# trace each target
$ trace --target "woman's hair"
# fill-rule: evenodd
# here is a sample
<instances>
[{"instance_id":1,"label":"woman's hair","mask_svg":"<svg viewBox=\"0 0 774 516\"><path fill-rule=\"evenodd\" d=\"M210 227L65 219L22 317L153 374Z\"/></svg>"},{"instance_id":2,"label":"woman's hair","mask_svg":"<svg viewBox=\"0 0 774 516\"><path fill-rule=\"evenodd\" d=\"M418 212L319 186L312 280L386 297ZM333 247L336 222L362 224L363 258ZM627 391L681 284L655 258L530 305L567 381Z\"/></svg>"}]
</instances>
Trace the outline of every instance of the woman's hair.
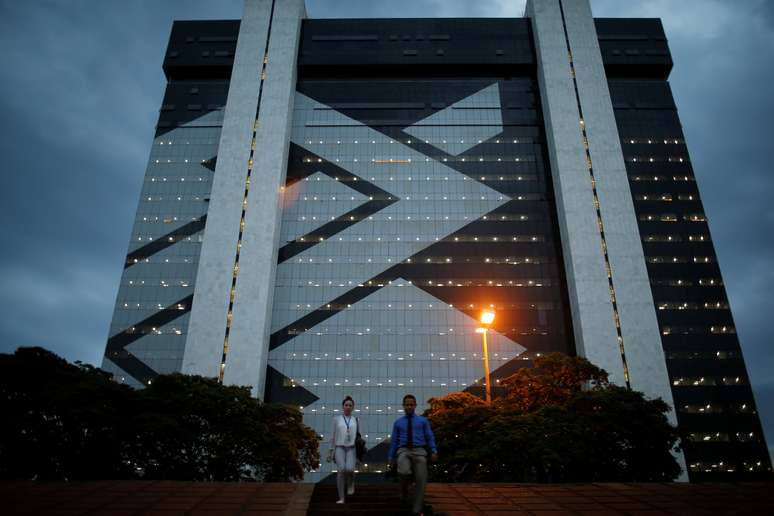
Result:
<instances>
[{"instance_id":1,"label":"woman's hair","mask_svg":"<svg viewBox=\"0 0 774 516\"><path fill-rule=\"evenodd\" d=\"M346 396L342 402L342 407L347 401L351 401L353 405L353 407L355 403L353 398L350 396Z\"/></svg>"}]
</instances>

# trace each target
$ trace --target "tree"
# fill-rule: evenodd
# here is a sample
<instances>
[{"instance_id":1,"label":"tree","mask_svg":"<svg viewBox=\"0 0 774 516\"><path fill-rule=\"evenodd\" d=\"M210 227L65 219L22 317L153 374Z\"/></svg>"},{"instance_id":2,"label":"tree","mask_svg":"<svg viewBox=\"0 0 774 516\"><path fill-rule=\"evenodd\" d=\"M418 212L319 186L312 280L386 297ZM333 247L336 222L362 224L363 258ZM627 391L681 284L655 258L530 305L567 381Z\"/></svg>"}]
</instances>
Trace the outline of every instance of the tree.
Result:
<instances>
[{"instance_id":1,"label":"tree","mask_svg":"<svg viewBox=\"0 0 774 516\"><path fill-rule=\"evenodd\" d=\"M670 425L665 415L670 408L661 400L647 400L642 393L609 384L606 372L581 358L553 354L534 359L534 367L522 369L501 383L507 390L507 394L488 405L479 398L466 393L456 393L430 400L430 409L424 414L431 420L439 445L440 462L433 470L434 479L448 481L573 482L608 481L666 481L674 479L681 471L671 452L678 438L677 430Z\"/></svg>"},{"instance_id":2,"label":"tree","mask_svg":"<svg viewBox=\"0 0 774 516\"><path fill-rule=\"evenodd\" d=\"M609 385L607 372L582 358L569 356L559 353L553 353L546 355L538 356L533 359L533 367L526 367L518 369L513 375L501 381L500 385L507 389L507 395L503 401L512 408L522 412L528 412L544 406L564 403L572 396L586 386L592 389L605 388Z\"/></svg>"},{"instance_id":3,"label":"tree","mask_svg":"<svg viewBox=\"0 0 774 516\"><path fill-rule=\"evenodd\" d=\"M178 374L157 377L147 389L139 392L140 410L132 426L138 439L134 443L132 456L137 458L136 467L141 470L144 478L229 481L244 480L275 480L302 479L305 469L315 468L319 462L318 437L312 429L303 425L301 412L286 405L264 404L251 397L249 387L223 386L214 379Z\"/></svg>"},{"instance_id":4,"label":"tree","mask_svg":"<svg viewBox=\"0 0 774 516\"><path fill-rule=\"evenodd\" d=\"M603 389L596 389L577 393L565 405L565 417L575 419L579 433L578 437L584 441L589 452L576 465L577 469L591 468L598 476L599 481L622 481L635 482L670 481L679 475L680 467L671 452L679 437L677 429L670 425L666 416L671 408L660 399L647 400L643 393L618 386L609 386ZM582 476L583 472L576 472L575 477Z\"/></svg>"},{"instance_id":5,"label":"tree","mask_svg":"<svg viewBox=\"0 0 774 516\"><path fill-rule=\"evenodd\" d=\"M74 365L39 347L18 349L13 355L0 354L0 400L4 422L0 427L0 478L52 479L103 478L124 478L131 475L130 467L123 462L121 443L125 442L123 431L126 411L135 396L131 388L111 381L110 375L91 366L82 364Z\"/></svg>"},{"instance_id":6,"label":"tree","mask_svg":"<svg viewBox=\"0 0 774 516\"><path fill-rule=\"evenodd\" d=\"M437 478L458 481L475 481L479 480L476 474L478 463L490 463L494 452L488 447L489 441L481 438L486 422L496 415L495 407L487 404L480 398L466 392L458 392L439 398L429 399L430 408L423 414L430 419L439 449L441 464L436 470L443 473Z\"/></svg>"},{"instance_id":7,"label":"tree","mask_svg":"<svg viewBox=\"0 0 774 516\"><path fill-rule=\"evenodd\" d=\"M301 414L296 408L277 404L265 404L251 397L248 388L221 385L214 379L176 374L158 376L146 389L138 391L112 381L109 374L88 365L73 365L41 348L21 348L12 355L0 354L0 400L5 423L0 426L0 479L84 479L129 478L232 481L239 480L277 481L302 478L305 470L316 468L319 462L319 439L313 430L303 424Z\"/></svg>"}]
</instances>

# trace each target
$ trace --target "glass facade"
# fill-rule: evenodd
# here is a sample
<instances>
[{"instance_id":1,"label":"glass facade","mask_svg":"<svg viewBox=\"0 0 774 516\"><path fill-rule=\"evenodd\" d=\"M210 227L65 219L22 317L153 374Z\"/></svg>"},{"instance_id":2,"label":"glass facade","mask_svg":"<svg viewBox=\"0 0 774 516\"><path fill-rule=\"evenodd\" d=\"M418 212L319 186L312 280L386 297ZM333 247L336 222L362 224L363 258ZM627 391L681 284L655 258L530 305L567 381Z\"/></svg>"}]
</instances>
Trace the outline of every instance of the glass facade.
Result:
<instances>
[{"instance_id":1,"label":"glass facade","mask_svg":"<svg viewBox=\"0 0 774 516\"><path fill-rule=\"evenodd\" d=\"M487 76L463 78L411 77L400 74L383 78L300 77L297 86L274 301L266 400L292 403L303 408L305 421L326 438L344 395L353 396L373 451L365 471L380 471L387 451L378 445L388 439L394 419L402 413L401 400L405 393L415 394L421 411L429 398L460 390L481 391L483 372L482 337L475 332L482 309L496 310L489 348L494 381L512 373L536 353L555 351L574 353L549 171L544 156L544 137L536 79L529 73L514 77ZM325 464L310 480L328 473L332 466ZM316 35L314 22L306 21L304 29Z\"/></svg>"}]
</instances>

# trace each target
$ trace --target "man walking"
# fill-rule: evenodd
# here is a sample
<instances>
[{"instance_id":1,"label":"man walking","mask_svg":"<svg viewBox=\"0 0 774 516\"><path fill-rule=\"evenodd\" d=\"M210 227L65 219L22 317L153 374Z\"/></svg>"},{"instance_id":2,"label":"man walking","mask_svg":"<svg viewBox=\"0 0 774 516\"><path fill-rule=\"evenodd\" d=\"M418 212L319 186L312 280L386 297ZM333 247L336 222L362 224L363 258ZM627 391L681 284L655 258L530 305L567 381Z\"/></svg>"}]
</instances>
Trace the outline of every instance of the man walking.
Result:
<instances>
[{"instance_id":1,"label":"man walking","mask_svg":"<svg viewBox=\"0 0 774 516\"><path fill-rule=\"evenodd\" d=\"M427 480L427 456L434 463L437 459L437 450L434 436L429 422L426 418L414 414L416 406L416 398L408 393L403 399L404 416L394 422L391 438L391 445L388 455L388 461L394 468L397 462L397 471L401 486L401 497L402 501L408 501L408 489L413 468L415 487L412 503L412 514L421 514Z\"/></svg>"}]
</instances>

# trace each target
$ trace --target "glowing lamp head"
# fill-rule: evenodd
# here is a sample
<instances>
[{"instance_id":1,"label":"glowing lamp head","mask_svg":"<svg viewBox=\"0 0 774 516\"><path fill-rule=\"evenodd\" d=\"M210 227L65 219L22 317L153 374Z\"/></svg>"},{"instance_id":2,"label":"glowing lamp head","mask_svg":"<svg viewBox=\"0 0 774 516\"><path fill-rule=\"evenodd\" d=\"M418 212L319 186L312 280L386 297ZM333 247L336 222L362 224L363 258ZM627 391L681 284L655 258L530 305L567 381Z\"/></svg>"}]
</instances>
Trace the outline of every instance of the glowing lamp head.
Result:
<instances>
[{"instance_id":1,"label":"glowing lamp head","mask_svg":"<svg viewBox=\"0 0 774 516\"><path fill-rule=\"evenodd\" d=\"M480 319L481 323L485 325L489 325L493 322L495 317L495 313L492 311L484 311L481 315Z\"/></svg>"}]
</instances>

